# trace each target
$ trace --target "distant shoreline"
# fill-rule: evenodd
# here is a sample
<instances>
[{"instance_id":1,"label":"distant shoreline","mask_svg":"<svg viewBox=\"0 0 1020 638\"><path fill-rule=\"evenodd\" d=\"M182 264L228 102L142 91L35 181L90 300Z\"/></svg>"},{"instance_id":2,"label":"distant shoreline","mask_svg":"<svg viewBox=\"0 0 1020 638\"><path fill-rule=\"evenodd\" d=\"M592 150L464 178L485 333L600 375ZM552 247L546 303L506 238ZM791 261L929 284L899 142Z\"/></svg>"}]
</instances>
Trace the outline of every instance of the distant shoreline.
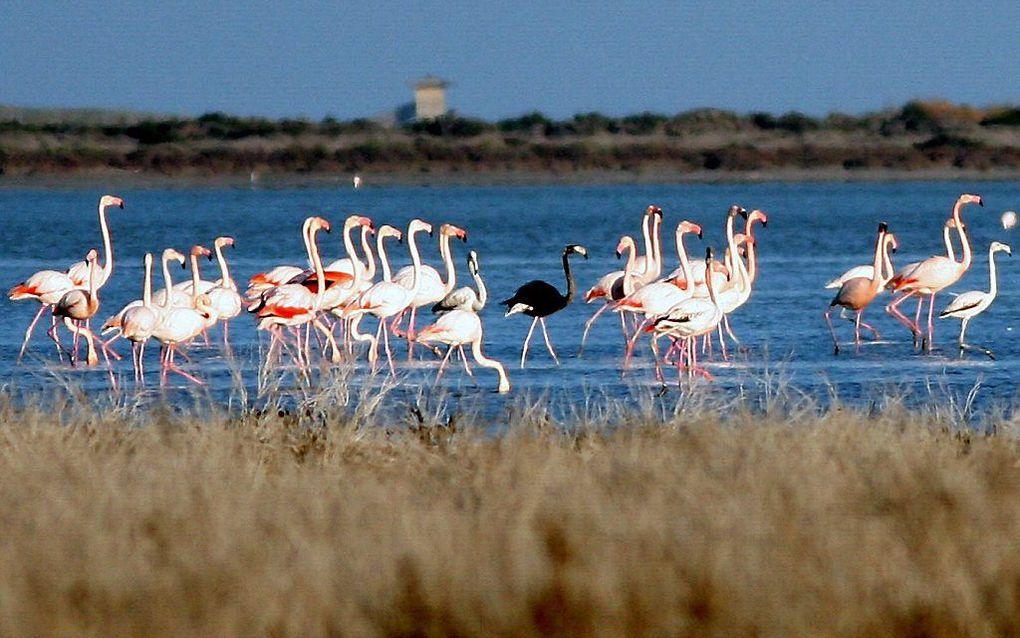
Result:
<instances>
[{"instance_id":1,"label":"distant shoreline","mask_svg":"<svg viewBox=\"0 0 1020 638\"><path fill-rule=\"evenodd\" d=\"M806 169L781 168L755 171L707 171L683 172L664 170L611 170L533 171L517 170L474 172L443 171L359 172L364 188L383 187L587 186L610 185L726 184L748 183L960 181L984 182L1020 180L1020 168L989 170L938 168L906 170L888 169L860 169L850 170L834 168ZM260 175L253 181L249 175L173 175L112 170L93 170L68 173L48 173L24 175L0 175L0 190L53 188L74 190L93 187L157 189L188 188L261 188L272 189L334 187L353 190L353 173L313 174L271 173Z\"/></svg>"}]
</instances>

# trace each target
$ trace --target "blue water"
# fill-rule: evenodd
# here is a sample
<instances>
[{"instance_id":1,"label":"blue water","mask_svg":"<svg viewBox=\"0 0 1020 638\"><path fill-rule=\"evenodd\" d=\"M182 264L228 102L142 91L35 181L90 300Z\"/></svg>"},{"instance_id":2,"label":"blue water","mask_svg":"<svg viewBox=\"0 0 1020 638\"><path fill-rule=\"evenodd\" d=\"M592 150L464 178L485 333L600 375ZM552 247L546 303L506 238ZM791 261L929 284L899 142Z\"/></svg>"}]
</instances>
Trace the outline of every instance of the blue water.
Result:
<instances>
[{"instance_id":1,"label":"blue water","mask_svg":"<svg viewBox=\"0 0 1020 638\"><path fill-rule=\"evenodd\" d=\"M1000 293L992 307L970 325L968 340L994 349L996 361L974 353L960 359L954 345L960 322L938 320L935 353L915 352L908 332L887 316L877 302L865 315L882 333L883 341L834 356L822 315L832 295L821 284L851 266L871 261L876 223L885 219L901 242L893 263L902 264L942 252L941 228L959 192L983 194L986 207L966 207L964 216L975 246L974 266L952 290L988 289L987 246L994 238L1009 243L1014 237L998 223L1001 212L1020 206L1020 183L891 182L887 183L796 183L621 186L307 188L299 189L199 188L119 190L127 209L110 211L115 257L114 275L100 293L102 319L141 294L142 254L172 246L184 252L195 242L210 246L214 235L229 234L238 242L228 257L238 282L277 264L304 264L299 228L305 216L316 213L338 224L353 211L402 228L413 216L460 225L469 231L469 243L453 245L461 285L469 279L464 263L467 247L479 252L482 272L494 301L510 296L519 284L537 277L565 289L559 254L567 242L589 247L590 260L573 259L580 293L604 273L621 267L612 252L624 233L639 237L643 209L654 202L665 210L664 244L670 270L675 263L671 231L682 218L702 224L705 240L688 239L689 252L699 256L708 244L722 249L726 207L734 202L769 214L768 228L758 230L759 277L751 300L732 316L732 326L748 349L729 362L708 363L717 380L703 391L721 394L747 392L777 373L797 392L855 402L892 388L909 393L966 393L979 382L982 403L1013 402L1020 355L1013 331L1020 326L1020 291L1013 261L1000 253ZM656 389L647 349L641 350L629 376L620 379L622 344L618 322L611 314L595 326L583 358L576 358L583 322L598 306L577 301L547 322L562 365L554 365L536 334L525 371L516 365L529 320L522 315L506 318L493 302L483 312L487 354L507 364L516 397L551 393L577 402L593 393L626 399ZM0 270L9 286L44 268L64 268L101 243L94 204L105 190L99 183L93 190L0 190L3 232L0 242ZM0 380L22 390L41 390L72 380L95 395L110 391L107 371L75 369L59 362L43 330L37 330L28 359L14 366L21 335L38 306L4 300L0 339ZM224 400L239 384L255 392L257 357L268 341L243 314L231 324L236 360L230 364L218 347L193 347L191 369L208 382L210 395ZM486 404L501 405L492 371L476 368L475 382L453 365L441 384L452 393ZM431 392L432 358L407 363L400 355L400 392ZM129 349L121 342L124 359L113 367L120 389L132 389ZM320 236L326 261L341 256L340 233ZM149 347L149 394L158 386L156 348ZM353 373L354 384L370 382L363 362ZM408 261L404 248L394 245L392 258L399 266ZM840 340L849 345L852 325L839 321ZM435 245L426 245L423 257L435 265L439 260ZM207 278L217 278L215 262L205 265ZM949 302L949 295L939 295L938 309ZM188 385L175 378L173 393Z\"/></svg>"}]
</instances>

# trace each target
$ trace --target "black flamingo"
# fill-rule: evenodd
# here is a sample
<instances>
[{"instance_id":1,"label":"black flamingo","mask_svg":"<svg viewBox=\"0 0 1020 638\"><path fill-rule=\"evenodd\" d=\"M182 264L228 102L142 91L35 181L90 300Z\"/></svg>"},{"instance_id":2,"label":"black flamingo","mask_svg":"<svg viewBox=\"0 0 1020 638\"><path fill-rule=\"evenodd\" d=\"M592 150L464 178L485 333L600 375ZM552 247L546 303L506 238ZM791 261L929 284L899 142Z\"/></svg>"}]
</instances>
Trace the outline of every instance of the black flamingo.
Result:
<instances>
[{"instance_id":1,"label":"black flamingo","mask_svg":"<svg viewBox=\"0 0 1020 638\"><path fill-rule=\"evenodd\" d=\"M570 244L563 249L562 261L567 283L567 292L564 296L552 285L544 281L534 280L522 285L513 296L500 303L507 306L506 316L519 313L534 317L523 346L520 366L524 368L528 347L537 321L541 325L546 346L558 366L559 362L548 336L544 318L566 307L573 299L575 292L575 284L571 271L568 257L575 253L588 258L587 249L580 245Z\"/></svg>"}]
</instances>

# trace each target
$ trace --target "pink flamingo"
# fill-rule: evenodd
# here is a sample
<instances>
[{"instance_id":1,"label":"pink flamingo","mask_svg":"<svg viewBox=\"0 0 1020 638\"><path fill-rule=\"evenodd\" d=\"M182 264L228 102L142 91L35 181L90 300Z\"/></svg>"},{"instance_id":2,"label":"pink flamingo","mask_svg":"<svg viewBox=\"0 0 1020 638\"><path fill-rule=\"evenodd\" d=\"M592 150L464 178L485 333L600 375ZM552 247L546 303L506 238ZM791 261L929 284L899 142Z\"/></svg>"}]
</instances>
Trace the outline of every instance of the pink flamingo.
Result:
<instances>
[{"instance_id":1,"label":"pink flamingo","mask_svg":"<svg viewBox=\"0 0 1020 638\"><path fill-rule=\"evenodd\" d=\"M401 312L392 324L395 335L400 336L399 327L405 313L409 310L410 316L406 336L408 340L408 356L412 355L415 332L414 327L417 309L426 305L430 306L440 301L456 287L456 272L450 247L450 238L456 238L467 243L467 231L451 224L441 224L439 231L439 250L446 272L446 281L444 282L439 272L431 266L423 263L420 268L418 290L407 310ZM413 266L404 266L393 277L393 281L408 288L414 283Z\"/></svg>"},{"instance_id":2,"label":"pink flamingo","mask_svg":"<svg viewBox=\"0 0 1020 638\"><path fill-rule=\"evenodd\" d=\"M377 349L380 335L383 339L391 374L396 375L388 339L386 321L396 317L413 303L421 282L420 272L421 262L415 238L416 233L424 231L432 235L432 225L418 219L410 221L406 235L412 262L413 281L410 289L393 281L380 281L362 293L346 307L342 316L352 318L365 313L374 315L379 321L375 340L372 344L369 355L370 362L374 365L378 358Z\"/></svg>"},{"instance_id":3,"label":"pink flamingo","mask_svg":"<svg viewBox=\"0 0 1020 638\"><path fill-rule=\"evenodd\" d=\"M481 321L477 314L469 310L455 309L444 314L434 323L423 328L416 338L423 343L442 343L450 346L437 371L436 381L439 380L454 348L458 350L468 375L472 376L463 348L467 344L471 344L473 357L480 366L496 369L499 379L497 392L502 393L510 392L511 386L504 367L500 362L486 357L482 352L482 343L483 333Z\"/></svg>"},{"instance_id":4,"label":"pink flamingo","mask_svg":"<svg viewBox=\"0 0 1020 638\"><path fill-rule=\"evenodd\" d=\"M193 301L189 306L173 307L172 302L172 295L166 295L158 313L159 320L151 335L164 346L161 358L161 385L165 385L169 371L175 372L197 385L203 385L202 381L177 366L174 359L177 348L181 345L188 342L201 333L212 314L208 296L193 290ZM166 249L163 254L163 272L166 290L173 290L173 285L168 265L169 260L176 260L184 267L186 260L182 254L173 249Z\"/></svg>"},{"instance_id":5,"label":"pink flamingo","mask_svg":"<svg viewBox=\"0 0 1020 638\"><path fill-rule=\"evenodd\" d=\"M635 268L636 258L636 246L634 240L628 235L624 235L619 241L615 251L618 259L624 254L628 255L623 271L615 271L601 278L597 286L608 285L610 292L605 298L605 303L586 321L579 350L578 357L582 355L588 334L594 323L602 313L613 306L613 302L622 299L643 288ZM625 341L628 337L624 315L620 313L621 327ZM587 291L590 293L594 288Z\"/></svg>"},{"instance_id":6,"label":"pink flamingo","mask_svg":"<svg viewBox=\"0 0 1020 638\"><path fill-rule=\"evenodd\" d=\"M832 300L824 315L832 336L835 354L839 354L839 343L831 319L832 308L837 305L855 311L855 345L860 346L860 330L862 326L872 331L877 339L878 335L877 330L861 320L864 309L874 300L881 288L882 280L881 273L882 269L883 249L885 245L885 237L888 232L887 224L883 222L879 224L874 254L872 277L868 279L861 277L852 278L844 282Z\"/></svg>"},{"instance_id":7,"label":"pink flamingo","mask_svg":"<svg viewBox=\"0 0 1020 638\"><path fill-rule=\"evenodd\" d=\"M85 261L90 267L86 290L74 288L65 293L61 299L54 305L53 316L64 318L64 323L74 336L72 355L72 365L77 362L78 343L79 335L84 334L87 342L87 362L90 366L98 364L98 358L95 347L95 337L89 327L88 323L98 310L99 306L97 275L99 269L97 266L98 252L90 249ZM50 330L55 333L56 325Z\"/></svg>"},{"instance_id":8,"label":"pink flamingo","mask_svg":"<svg viewBox=\"0 0 1020 638\"><path fill-rule=\"evenodd\" d=\"M152 253L146 253L144 257L144 265L145 273L143 283L143 295L140 305L129 305L122 313L119 321L120 335L132 343L132 359L135 382L144 382L144 373L143 360L145 344L151 337L159 322L160 317L152 303L152 282L151 282L153 258ZM168 269L165 260L163 268Z\"/></svg>"},{"instance_id":9,"label":"pink flamingo","mask_svg":"<svg viewBox=\"0 0 1020 638\"><path fill-rule=\"evenodd\" d=\"M353 342L369 342L369 360L371 364L375 365L376 345L375 336L358 332L358 326L364 314L360 313L350 318L344 316L346 305L350 305L356 298L374 285L363 276L353 296L344 305L334 308L330 311L341 320L348 323L345 333L345 344L350 352L353 352ZM381 272L381 281L392 282L391 268L385 251L385 240L392 237L402 242L403 234L400 230L390 225L384 224L379 229L376 235L376 248L378 253Z\"/></svg>"},{"instance_id":10,"label":"pink flamingo","mask_svg":"<svg viewBox=\"0 0 1020 638\"><path fill-rule=\"evenodd\" d=\"M51 309L70 289L87 287L91 269L86 260L74 264L65 272L50 270L39 271L8 291L9 298L13 301L30 299L40 303L40 307L27 329L17 360L19 363L23 357L35 326L45 311ZM112 243L106 216L106 209L111 206L125 207L122 198L110 195L104 195L99 200L98 213L106 260L105 265L95 274L97 290L103 286L112 272L113 262ZM59 356L61 350L59 340L56 336L56 317L52 317L50 333L55 339Z\"/></svg>"},{"instance_id":11,"label":"pink flamingo","mask_svg":"<svg viewBox=\"0 0 1020 638\"><path fill-rule=\"evenodd\" d=\"M887 287L901 295L887 306L886 310L911 331L916 342L921 330L918 322L912 322L898 310L898 306L908 298L915 295L929 296L928 326L927 335L922 344L924 348L930 350L933 344L934 332L933 314L936 294L959 280L970 267L972 258L971 250L961 216L962 207L973 202L983 207L983 201L980 196L966 193L960 196L954 206L952 216L962 244L962 259L959 263L947 256L933 256L919 263L908 271L902 271L887 282Z\"/></svg>"},{"instance_id":12,"label":"pink flamingo","mask_svg":"<svg viewBox=\"0 0 1020 638\"><path fill-rule=\"evenodd\" d=\"M307 361L302 361L302 353L308 350L307 340L302 347L300 326L312 325L326 336L332 349L334 361L339 359L339 352L331 333L317 318L324 292L324 287L316 285L314 293L300 283L292 283L275 287L263 294L260 303L248 309L255 313L259 321L257 327L262 330L268 330L271 334L271 342L265 365L270 364L277 347L285 344L281 331L282 327L290 327L294 332L296 343L296 351L295 360L302 373L307 374ZM321 217L312 217L307 220L309 259L313 265L318 281L324 281L323 269L314 235L320 230L330 231L330 223Z\"/></svg>"}]
</instances>

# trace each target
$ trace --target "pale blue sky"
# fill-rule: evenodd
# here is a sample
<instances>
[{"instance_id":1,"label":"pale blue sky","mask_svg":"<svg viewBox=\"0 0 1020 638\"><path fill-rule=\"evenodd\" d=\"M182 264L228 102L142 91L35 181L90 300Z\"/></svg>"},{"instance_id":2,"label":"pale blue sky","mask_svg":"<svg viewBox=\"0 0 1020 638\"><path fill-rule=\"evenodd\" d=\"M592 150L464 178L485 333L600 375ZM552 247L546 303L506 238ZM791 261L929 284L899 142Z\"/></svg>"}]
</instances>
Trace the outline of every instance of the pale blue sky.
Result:
<instances>
[{"instance_id":1,"label":"pale blue sky","mask_svg":"<svg viewBox=\"0 0 1020 638\"><path fill-rule=\"evenodd\" d=\"M672 113L704 105L749 111L861 112L898 104L915 97L942 97L978 105L1020 101L1020 2L861 2L469 2L305 2L299 10L284 2L53 2L0 0L0 103L39 106L120 107L190 115L216 109L241 114L350 118L375 114L410 99L407 81L428 72L454 80L449 103L461 113L496 119L537 109L558 118L593 109L616 115L648 110Z\"/></svg>"}]
</instances>

